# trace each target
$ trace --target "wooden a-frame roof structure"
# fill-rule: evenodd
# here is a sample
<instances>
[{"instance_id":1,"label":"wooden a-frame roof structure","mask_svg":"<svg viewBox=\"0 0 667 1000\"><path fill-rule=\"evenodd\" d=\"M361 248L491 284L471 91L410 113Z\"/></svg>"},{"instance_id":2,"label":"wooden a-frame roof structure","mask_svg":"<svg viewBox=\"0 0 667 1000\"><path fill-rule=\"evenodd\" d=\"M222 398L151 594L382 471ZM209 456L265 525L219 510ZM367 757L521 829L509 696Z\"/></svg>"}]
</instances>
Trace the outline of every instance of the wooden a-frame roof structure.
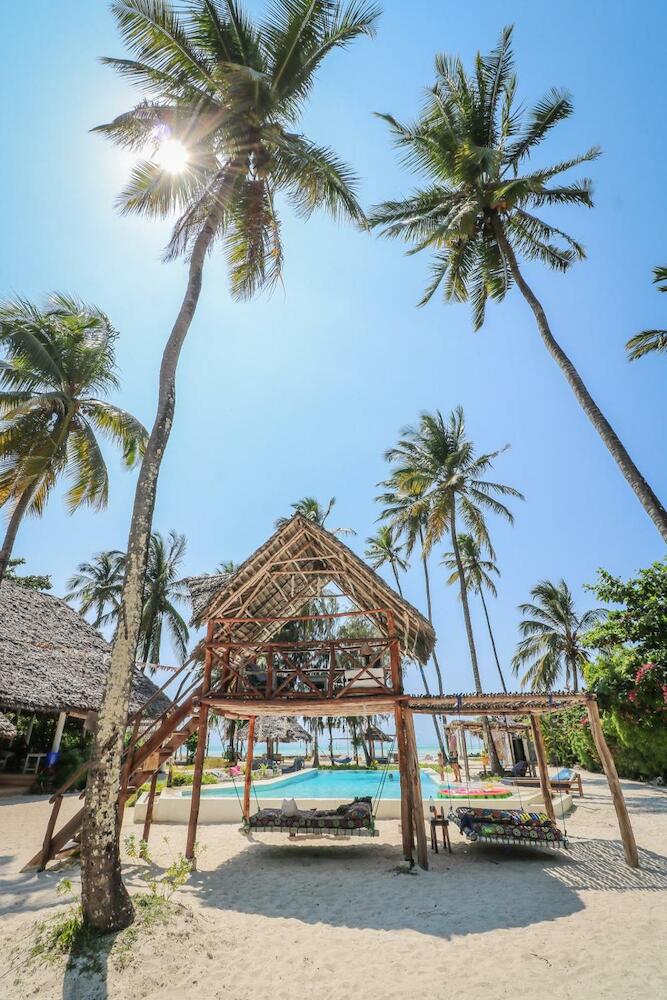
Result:
<instances>
[{"instance_id":1,"label":"wooden a-frame roof structure","mask_svg":"<svg viewBox=\"0 0 667 1000\"><path fill-rule=\"evenodd\" d=\"M235 633L241 641L251 643L267 642L281 629L283 622L268 619L284 619L297 616L307 602L326 593L327 588L333 585L360 611L390 611L394 617L395 631L404 656L426 663L435 644L435 635L432 625L419 611L402 598L346 545L324 528L300 514L296 514L286 522L233 573L189 578L186 582L191 594L194 626L216 619L254 619L237 626ZM372 621L382 629L382 619L375 615Z\"/></svg>"}]
</instances>

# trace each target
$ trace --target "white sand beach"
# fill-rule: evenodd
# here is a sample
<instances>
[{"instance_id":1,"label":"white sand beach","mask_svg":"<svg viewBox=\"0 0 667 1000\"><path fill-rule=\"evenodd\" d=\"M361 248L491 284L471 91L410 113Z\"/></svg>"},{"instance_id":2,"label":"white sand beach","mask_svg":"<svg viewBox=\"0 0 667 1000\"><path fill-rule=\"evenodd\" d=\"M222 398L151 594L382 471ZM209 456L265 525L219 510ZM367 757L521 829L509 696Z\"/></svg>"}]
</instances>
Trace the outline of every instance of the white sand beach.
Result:
<instances>
[{"instance_id":1,"label":"white sand beach","mask_svg":"<svg viewBox=\"0 0 667 1000\"><path fill-rule=\"evenodd\" d=\"M72 1000L175 998L188 995L221 1000L345 1000L372 995L385 999L430 998L551 996L560 1000L651 1000L667 996L667 791L627 781L622 782L640 850L641 870L626 868L605 777L584 775L585 794L566 823L573 846L568 855L467 845L453 830L453 855L429 853L430 872L397 873L401 862L399 824L383 821L379 841L340 843L318 841L293 844L267 836L247 841L231 826L201 826L199 836L204 849L197 871L175 897L193 911L166 928L158 928L129 963L117 960L113 950L97 971L43 960L21 967L34 924L64 906L54 890L64 871L20 875L19 868L40 844L48 807L45 798L22 797L0 801L0 998L10 1000L31 996ZM184 847L185 827L155 825L151 833L152 854L159 864ZM129 861L125 874L130 885L139 889L138 866ZM132 824L130 811L123 834L141 831ZM63 815L77 807L77 798L63 804ZM78 868L70 864L65 873L77 882Z\"/></svg>"}]
</instances>

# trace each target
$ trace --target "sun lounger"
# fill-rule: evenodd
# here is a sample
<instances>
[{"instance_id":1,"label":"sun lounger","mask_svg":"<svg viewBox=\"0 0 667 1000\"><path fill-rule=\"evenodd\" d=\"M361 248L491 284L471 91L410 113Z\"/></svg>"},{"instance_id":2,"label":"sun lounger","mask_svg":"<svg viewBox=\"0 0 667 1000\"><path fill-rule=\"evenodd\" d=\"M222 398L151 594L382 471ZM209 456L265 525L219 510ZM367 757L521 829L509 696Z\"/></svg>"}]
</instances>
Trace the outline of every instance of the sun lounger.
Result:
<instances>
[{"instance_id":1,"label":"sun lounger","mask_svg":"<svg viewBox=\"0 0 667 1000\"><path fill-rule=\"evenodd\" d=\"M531 813L511 810L459 807L450 811L448 819L457 825L461 833L471 842L481 842L511 846L546 847L556 849L567 848L567 841L559 829L545 813Z\"/></svg>"},{"instance_id":2,"label":"sun lounger","mask_svg":"<svg viewBox=\"0 0 667 1000\"><path fill-rule=\"evenodd\" d=\"M299 835L370 836L379 835L375 829L370 799L358 799L353 802L338 806L335 810L298 810L297 815L285 815L281 809L261 809L249 818L244 825L245 832L287 833L294 837Z\"/></svg>"},{"instance_id":3,"label":"sun lounger","mask_svg":"<svg viewBox=\"0 0 667 1000\"><path fill-rule=\"evenodd\" d=\"M549 780L551 789L555 791L565 791L571 794L573 787L576 787L579 797L583 797L583 792L581 775L572 769L561 769L556 775L550 776ZM521 778L513 777L506 777L501 779L503 784L535 788L540 787L540 782L539 777L531 778L525 777Z\"/></svg>"}]
</instances>

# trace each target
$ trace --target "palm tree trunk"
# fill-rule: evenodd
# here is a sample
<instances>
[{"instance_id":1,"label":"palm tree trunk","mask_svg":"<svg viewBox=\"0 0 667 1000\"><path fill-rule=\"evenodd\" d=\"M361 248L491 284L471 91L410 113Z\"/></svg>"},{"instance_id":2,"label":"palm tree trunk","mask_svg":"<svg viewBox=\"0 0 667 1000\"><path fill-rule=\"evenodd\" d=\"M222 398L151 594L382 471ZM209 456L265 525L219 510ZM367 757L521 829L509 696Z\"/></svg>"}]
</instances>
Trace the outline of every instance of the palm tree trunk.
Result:
<instances>
[{"instance_id":1,"label":"palm tree trunk","mask_svg":"<svg viewBox=\"0 0 667 1000\"><path fill-rule=\"evenodd\" d=\"M572 389L580 405L602 439L624 476L663 538L667 543L667 512L658 498L639 471L626 449L608 421L593 399L575 367L553 336L542 305L525 280L520 270L513 250L506 237L500 221L495 217L494 227L498 242L515 281L534 314L540 334L547 349L561 369Z\"/></svg>"},{"instance_id":2,"label":"palm tree trunk","mask_svg":"<svg viewBox=\"0 0 667 1000\"><path fill-rule=\"evenodd\" d=\"M399 578L395 562L391 559L391 565L399 596L403 597L402 589L401 587Z\"/></svg>"},{"instance_id":3,"label":"palm tree trunk","mask_svg":"<svg viewBox=\"0 0 667 1000\"><path fill-rule=\"evenodd\" d=\"M146 567L159 470L171 430L175 405L175 378L180 352L194 316L201 290L204 260L215 234L221 207L221 195L195 241L190 262L186 292L163 354L160 371L158 409L141 467L136 490L129 536L120 615L112 647L109 667L87 779L81 850L82 904L85 923L101 932L111 932L128 926L134 918L133 907L121 877L118 812L123 736L127 722L130 691L140 627Z\"/></svg>"},{"instance_id":4,"label":"palm tree trunk","mask_svg":"<svg viewBox=\"0 0 667 1000\"><path fill-rule=\"evenodd\" d=\"M476 693L483 694L471 619L468 598L467 582L463 563L461 559L456 529L456 511L454 498L452 498L450 517L450 530L459 579L460 593L469 648ZM482 721L487 747L491 769L495 773L503 773L492 736L488 719L485 715Z\"/></svg>"},{"instance_id":5,"label":"palm tree trunk","mask_svg":"<svg viewBox=\"0 0 667 1000\"><path fill-rule=\"evenodd\" d=\"M15 506L10 517L0 553L0 584L4 578L13 549L18 529L30 503L37 486L39 482L35 481L24 490Z\"/></svg>"},{"instance_id":6,"label":"palm tree trunk","mask_svg":"<svg viewBox=\"0 0 667 1000\"><path fill-rule=\"evenodd\" d=\"M315 729L313 739L313 767L319 768L320 764L319 751L319 742L317 729Z\"/></svg>"},{"instance_id":7,"label":"palm tree trunk","mask_svg":"<svg viewBox=\"0 0 667 1000\"><path fill-rule=\"evenodd\" d=\"M507 694L507 689L502 670L500 664L494 637L491 626L490 620L486 603L482 589L480 588L479 592L485 616L490 639L502 687L503 692Z\"/></svg>"},{"instance_id":8,"label":"palm tree trunk","mask_svg":"<svg viewBox=\"0 0 667 1000\"><path fill-rule=\"evenodd\" d=\"M430 584L430 577L427 558L424 554L424 541L423 530L420 524L419 533L421 552L421 560L423 569L428 620L433 625L431 589ZM449 757L445 739L442 732L436 714L432 718L440 751L445 761L449 763ZM442 675L436 653L434 649L431 655L436 673L439 695L444 696ZM423 667L419 663L419 668L426 693L431 694ZM446 733L446 721L444 717L441 722Z\"/></svg>"}]
</instances>

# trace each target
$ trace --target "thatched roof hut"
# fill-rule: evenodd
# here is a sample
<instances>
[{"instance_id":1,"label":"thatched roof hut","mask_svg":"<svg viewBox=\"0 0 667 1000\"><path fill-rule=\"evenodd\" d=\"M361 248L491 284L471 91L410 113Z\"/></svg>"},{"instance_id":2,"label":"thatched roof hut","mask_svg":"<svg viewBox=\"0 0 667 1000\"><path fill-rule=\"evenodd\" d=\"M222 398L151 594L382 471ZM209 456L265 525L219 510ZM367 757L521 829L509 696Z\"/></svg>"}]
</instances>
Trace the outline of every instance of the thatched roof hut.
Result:
<instances>
[{"instance_id":1,"label":"thatched roof hut","mask_svg":"<svg viewBox=\"0 0 667 1000\"><path fill-rule=\"evenodd\" d=\"M293 718L274 716L262 716L257 718L254 737L256 742L262 742L269 740L286 743L311 741L312 737L310 733ZM247 722L239 726L238 731L242 738L247 738Z\"/></svg>"},{"instance_id":2,"label":"thatched roof hut","mask_svg":"<svg viewBox=\"0 0 667 1000\"><path fill-rule=\"evenodd\" d=\"M367 729L365 730L364 735L366 739L375 742L389 743L393 741L394 737L386 734L376 725L369 725Z\"/></svg>"},{"instance_id":3,"label":"thatched roof hut","mask_svg":"<svg viewBox=\"0 0 667 1000\"><path fill-rule=\"evenodd\" d=\"M404 655L426 664L436 641L433 627L419 611L401 597L376 573L335 535L300 514L296 514L275 531L273 535L231 574L193 577L185 581L190 591L193 609L192 625L200 625L211 619L240 617L256 620L236 627L236 640L253 644L269 641L279 630L282 624L267 619L296 617L308 601L323 594L332 583L360 610L385 609L393 613L396 633Z\"/></svg>"},{"instance_id":4,"label":"thatched roof hut","mask_svg":"<svg viewBox=\"0 0 667 1000\"><path fill-rule=\"evenodd\" d=\"M99 709L105 683L111 646L87 621L62 600L54 596L5 581L0 586L0 709L44 713L66 713L80 716ZM157 686L137 668L134 679L130 710L135 711L154 694ZM161 694L147 710L150 715L162 714L170 701Z\"/></svg>"},{"instance_id":5,"label":"thatched roof hut","mask_svg":"<svg viewBox=\"0 0 667 1000\"><path fill-rule=\"evenodd\" d=\"M17 733L16 727L14 725L7 717L0 712L0 740L11 741L16 737Z\"/></svg>"}]
</instances>

